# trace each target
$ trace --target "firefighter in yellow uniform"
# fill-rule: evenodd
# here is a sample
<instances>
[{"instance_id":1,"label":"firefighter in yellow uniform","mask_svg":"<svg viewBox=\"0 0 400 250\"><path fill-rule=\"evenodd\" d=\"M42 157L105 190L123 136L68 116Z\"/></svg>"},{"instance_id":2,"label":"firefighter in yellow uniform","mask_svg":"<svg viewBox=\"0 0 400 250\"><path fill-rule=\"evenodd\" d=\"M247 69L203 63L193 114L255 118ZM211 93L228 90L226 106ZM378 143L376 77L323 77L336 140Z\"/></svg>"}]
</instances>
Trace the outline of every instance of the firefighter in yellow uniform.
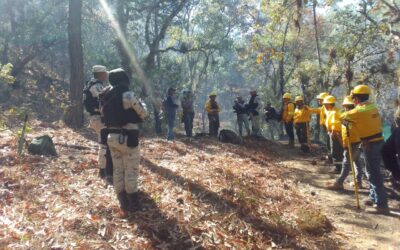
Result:
<instances>
[{"instance_id":1,"label":"firefighter in yellow uniform","mask_svg":"<svg viewBox=\"0 0 400 250\"><path fill-rule=\"evenodd\" d=\"M309 122L311 121L311 114L319 114L320 110L317 108L312 108L304 104L304 100L302 96L298 96L295 98L296 108L294 114L294 124L299 142L301 146L301 150L304 152L309 152L310 136Z\"/></svg>"},{"instance_id":2,"label":"firefighter in yellow uniform","mask_svg":"<svg viewBox=\"0 0 400 250\"><path fill-rule=\"evenodd\" d=\"M343 160L341 173L339 177L335 183L328 185L328 189L335 190L343 190L344 188L343 184L351 169L348 144L349 146L349 140L351 145L352 158L356 166L356 177L358 188L361 189L362 187L362 179L363 169L362 171L364 165L360 157L361 155L360 143L361 141L357 131L353 128L355 127L351 124L341 124L341 131L344 151L343 156ZM352 100L351 96L346 96L342 105L345 112L347 112L355 108L355 106ZM347 134L347 129L351 130L349 131L349 137ZM343 113L342 116L346 114Z\"/></svg>"},{"instance_id":3,"label":"firefighter in yellow uniform","mask_svg":"<svg viewBox=\"0 0 400 250\"><path fill-rule=\"evenodd\" d=\"M336 104L336 98L330 95L325 97L323 103L325 107L326 111L326 121L325 125L330 138L331 154L336 173L341 173L341 167L343 159L343 152L341 132L341 122L340 120L341 110L335 106Z\"/></svg>"},{"instance_id":4,"label":"firefighter in yellow uniform","mask_svg":"<svg viewBox=\"0 0 400 250\"><path fill-rule=\"evenodd\" d=\"M205 110L206 110L208 114L209 124L209 132L210 136L217 137L218 137L218 134L220 125L219 114L221 110L220 106L217 102L216 99L217 95L214 91L209 95L209 99L206 103L205 106Z\"/></svg>"},{"instance_id":5,"label":"firefighter in yellow uniform","mask_svg":"<svg viewBox=\"0 0 400 250\"><path fill-rule=\"evenodd\" d=\"M328 152L328 160L331 164L332 162L332 158L330 152L331 151L330 144L330 140L329 135L326 128L326 112L324 104L323 106L323 101L325 97L329 95L329 93L325 92L321 92L317 97L318 106L320 107L319 122L322 133L324 135Z\"/></svg>"},{"instance_id":6,"label":"firefighter in yellow uniform","mask_svg":"<svg viewBox=\"0 0 400 250\"><path fill-rule=\"evenodd\" d=\"M382 176L380 170L382 160L380 152L383 142L381 118L378 110L375 104L369 101L369 97L371 94L370 88L366 85L358 85L353 89L352 96L353 101L356 107L352 110L343 114L341 118L343 122L351 124L358 133L360 138L363 152L366 163L366 171L369 182L369 200L364 201L366 205L374 205L374 207L367 210L369 212L386 214L390 212L388 205L388 201Z\"/></svg>"},{"instance_id":7,"label":"firefighter in yellow uniform","mask_svg":"<svg viewBox=\"0 0 400 250\"><path fill-rule=\"evenodd\" d=\"M282 116L281 120L284 124L285 130L289 138L289 144L287 144L291 147L294 147L294 139L293 120L295 108L295 104L291 102L291 96L288 92L283 95L283 103L281 112Z\"/></svg>"}]
</instances>

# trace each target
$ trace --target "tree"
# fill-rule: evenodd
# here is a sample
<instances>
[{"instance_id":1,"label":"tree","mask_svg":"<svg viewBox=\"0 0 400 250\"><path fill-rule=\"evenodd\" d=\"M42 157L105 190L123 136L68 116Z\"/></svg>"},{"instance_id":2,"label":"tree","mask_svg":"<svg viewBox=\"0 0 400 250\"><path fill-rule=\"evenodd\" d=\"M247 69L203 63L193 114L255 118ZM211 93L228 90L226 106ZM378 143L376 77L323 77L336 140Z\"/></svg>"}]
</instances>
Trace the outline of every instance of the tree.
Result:
<instances>
[{"instance_id":1,"label":"tree","mask_svg":"<svg viewBox=\"0 0 400 250\"><path fill-rule=\"evenodd\" d=\"M70 101L71 103L67 111L68 118L65 120L68 125L74 128L79 128L83 126L83 113L82 92L84 79L83 66L83 58L82 37L81 33L82 19L82 0L69 0L69 15L68 30L69 46L70 68Z\"/></svg>"}]
</instances>

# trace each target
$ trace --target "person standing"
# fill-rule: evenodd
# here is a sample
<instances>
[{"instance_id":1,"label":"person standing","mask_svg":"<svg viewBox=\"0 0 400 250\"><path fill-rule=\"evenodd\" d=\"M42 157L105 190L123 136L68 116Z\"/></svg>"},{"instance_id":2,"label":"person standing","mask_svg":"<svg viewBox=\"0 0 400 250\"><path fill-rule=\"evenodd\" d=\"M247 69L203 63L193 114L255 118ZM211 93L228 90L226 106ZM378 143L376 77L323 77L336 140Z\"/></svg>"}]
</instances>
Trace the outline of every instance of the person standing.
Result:
<instances>
[{"instance_id":1,"label":"person standing","mask_svg":"<svg viewBox=\"0 0 400 250\"><path fill-rule=\"evenodd\" d=\"M384 185L383 179L380 168L382 159L380 153L383 143L382 128L381 117L375 104L369 101L369 97L371 94L370 88L366 85L358 85L353 90L351 95L354 103L356 106L354 109L344 113L341 118L343 122L347 122L353 125L355 130L358 131L361 141L362 149L366 162L366 171L369 182L369 200L364 201L366 205L374 205L372 209L367 209L367 212L386 214L390 212L388 205L388 200Z\"/></svg>"},{"instance_id":2,"label":"person standing","mask_svg":"<svg viewBox=\"0 0 400 250\"><path fill-rule=\"evenodd\" d=\"M289 138L289 142L287 146L294 147L294 135L293 120L295 108L295 104L290 101L291 100L291 96L288 92L283 95L283 102L281 114L282 114L282 121L284 124L286 132Z\"/></svg>"},{"instance_id":3,"label":"person standing","mask_svg":"<svg viewBox=\"0 0 400 250\"><path fill-rule=\"evenodd\" d=\"M234 106L233 107L234 111L237 115L237 120L239 132L240 137L241 136L243 136L243 125L244 125L248 136L250 135L250 131L248 119L248 115L243 98L242 98L239 94L234 102Z\"/></svg>"},{"instance_id":4,"label":"person standing","mask_svg":"<svg viewBox=\"0 0 400 250\"><path fill-rule=\"evenodd\" d=\"M325 107L326 113L326 126L328 133L330 137L331 154L333 162L335 166L335 173L341 173L341 169L343 160L343 149L342 136L341 131L342 131L340 118L341 112L336 106L336 97L329 95L325 97L323 103Z\"/></svg>"},{"instance_id":5,"label":"person standing","mask_svg":"<svg viewBox=\"0 0 400 250\"><path fill-rule=\"evenodd\" d=\"M86 86L83 92L83 101L86 111L90 114L89 121L89 127L94 130L97 135L99 144L98 155L99 177L103 179L107 177L106 169L107 163L112 164L111 158L109 154L107 155L108 148L106 144L102 144L101 139L101 132L105 127L102 121L100 109L99 104L99 96L105 88L109 86L108 81L107 83L108 77L107 67L100 65L95 65L92 69L93 77L90 81L86 83Z\"/></svg>"},{"instance_id":6,"label":"person standing","mask_svg":"<svg viewBox=\"0 0 400 250\"><path fill-rule=\"evenodd\" d=\"M301 150L305 153L309 152L310 148L310 134L309 123L311 120L311 114L319 114L319 109L315 109L308 106L304 104L304 99L302 96L298 96L295 98L296 108L294 114L294 124L299 142L301 146Z\"/></svg>"},{"instance_id":7,"label":"person standing","mask_svg":"<svg viewBox=\"0 0 400 250\"><path fill-rule=\"evenodd\" d=\"M209 124L209 132L210 136L217 137L218 137L219 128L220 124L219 118L219 114L221 110L220 105L218 104L216 100L217 96L215 92L212 92L209 96L209 100L207 101L205 105L205 109L208 114Z\"/></svg>"},{"instance_id":8,"label":"person standing","mask_svg":"<svg viewBox=\"0 0 400 250\"><path fill-rule=\"evenodd\" d=\"M261 103L257 94L257 90L251 90L250 93L251 96L249 101L247 105L247 110L249 114L249 118L251 122L252 126L252 135L258 137L262 136L261 135L260 122L260 113Z\"/></svg>"},{"instance_id":9,"label":"person standing","mask_svg":"<svg viewBox=\"0 0 400 250\"><path fill-rule=\"evenodd\" d=\"M195 114L194 112L193 101L194 103L192 91L188 90L184 90L182 93L181 105L183 112L183 119L186 135L188 137L192 137L193 135L193 122Z\"/></svg>"},{"instance_id":10,"label":"person standing","mask_svg":"<svg viewBox=\"0 0 400 250\"><path fill-rule=\"evenodd\" d=\"M168 89L167 94L166 100L164 106L165 104L165 110L167 118L168 129L167 134L167 141L171 141L175 140L174 127L175 126L176 114L177 108L179 107L176 103L176 89L172 87Z\"/></svg>"},{"instance_id":11,"label":"person standing","mask_svg":"<svg viewBox=\"0 0 400 250\"><path fill-rule=\"evenodd\" d=\"M343 160L341 172L339 178L332 184L328 184L328 189L335 190L343 190L344 188L343 184L349 173L351 169L349 151L350 149L352 154L352 159L355 164L356 170L356 179L359 190L362 188L363 163L360 157L361 155L360 143L361 141L357 131L354 128L352 124L341 124L341 131L343 142L343 146L344 150L343 155ZM346 113L355 108L354 104L352 100L351 96L346 96L342 105ZM350 141L351 149L348 148L349 143ZM347 129L350 129L349 134Z\"/></svg>"},{"instance_id":12,"label":"person standing","mask_svg":"<svg viewBox=\"0 0 400 250\"><path fill-rule=\"evenodd\" d=\"M332 157L330 151L331 153L330 139L326 126L326 110L324 104L323 106L323 101L325 97L329 95L329 93L325 92L321 92L317 97L318 106L320 107L319 121L320 127L321 129L322 127L322 132L325 138L327 150L328 152L328 159L327 159L329 163L333 163Z\"/></svg>"},{"instance_id":13,"label":"person standing","mask_svg":"<svg viewBox=\"0 0 400 250\"><path fill-rule=\"evenodd\" d=\"M109 80L112 86L103 93L103 98L102 110L104 117L104 121L109 133L107 140L112 155L114 166L114 176L113 174L114 189L119 201L120 207L120 213L122 217L126 217L128 213L140 210L141 206L139 199L138 186L140 156L139 143L139 125L148 115L146 108L129 88L130 83L127 73L122 69L115 69L109 72Z\"/></svg>"},{"instance_id":14,"label":"person standing","mask_svg":"<svg viewBox=\"0 0 400 250\"><path fill-rule=\"evenodd\" d=\"M271 136L271 139L274 140L274 131L276 131L279 138L279 131L278 127L279 125L277 119L277 115L276 110L272 107L270 102L267 102L267 104L265 108L264 107L265 120L268 124L268 128Z\"/></svg>"},{"instance_id":15,"label":"person standing","mask_svg":"<svg viewBox=\"0 0 400 250\"><path fill-rule=\"evenodd\" d=\"M381 151L382 158L385 168L392 172L392 175L395 180L400 181L400 104L398 100L396 101L397 109L394 115L394 126L391 135L383 145Z\"/></svg>"}]
</instances>

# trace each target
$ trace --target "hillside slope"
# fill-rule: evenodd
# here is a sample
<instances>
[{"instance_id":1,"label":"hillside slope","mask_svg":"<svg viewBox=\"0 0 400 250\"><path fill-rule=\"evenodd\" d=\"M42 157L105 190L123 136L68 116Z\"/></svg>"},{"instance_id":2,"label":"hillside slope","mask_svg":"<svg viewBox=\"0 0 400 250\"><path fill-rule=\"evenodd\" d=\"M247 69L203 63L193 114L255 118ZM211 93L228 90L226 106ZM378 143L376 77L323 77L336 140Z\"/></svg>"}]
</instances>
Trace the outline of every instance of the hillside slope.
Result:
<instances>
[{"instance_id":1,"label":"hillside slope","mask_svg":"<svg viewBox=\"0 0 400 250\"><path fill-rule=\"evenodd\" d=\"M0 153L1 199L3 199L0 217L0 247L8 249L72 249L190 249L265 249L271 247L316 249L336 249L338 244L330 222L310 198L300 193L293 178L286 178L291 170L278 164L280 159L268 148L275 147L272 142L247 140L240 146L220 143L213 139L203 138L196 140L181 138L175 145L156 138L144 138L141 148L143 154L140 180L141 198L145 207L145 211L136 213L127 220L118 219L118 205L112 188L97 178L96 159L96 143L92 140L95 136L86 130L76 132L64 127L37 123L29 136L48 134L53 136L59 154L58 158L52 158L26 155L20 159L15 155L15 137L8 131L1 131Z\"/></svg>"}]
</instances>

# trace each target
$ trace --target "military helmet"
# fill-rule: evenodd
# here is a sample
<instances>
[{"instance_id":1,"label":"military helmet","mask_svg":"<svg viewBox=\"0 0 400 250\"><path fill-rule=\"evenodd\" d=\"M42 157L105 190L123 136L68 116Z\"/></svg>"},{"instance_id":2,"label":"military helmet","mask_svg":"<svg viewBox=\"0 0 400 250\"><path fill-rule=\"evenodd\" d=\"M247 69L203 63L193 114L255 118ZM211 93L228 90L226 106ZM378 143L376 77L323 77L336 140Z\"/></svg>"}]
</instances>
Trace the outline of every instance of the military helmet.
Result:
<instances>
[{"instance_id":1,"label":"military helmet","mask_svg":"<svg viewBox=\"0 0 400 250\"><path fill-rule=\"evenodd\" d=\"M217 96L216 91L215 93L214 91L210 93L209 96L209 97L216 96Z\"/></svg>"},{"instance_id":2,"label":"military helmet","mask_svg":"<svg viewBox=\"0 0 400 250\"><path fill-rule=\"evenodd\" d=\"M109 73L109 81L112 86L116 86L122 84L130 85L129 84L130 82L127 73L121 68L116 68L118 69L111 70Z\"/></svg>"},{"instance_id":3,"label":"military helmet","mask_svg":"<svg viewBox=\"0 0 400 250\"><path fill-rule=\"evenodd\" d=\"M330 95L329 95L325 97L323 101L323 104L335 104L336 102L336 98L334 96Z\"/></svg>"}]
</instances>

